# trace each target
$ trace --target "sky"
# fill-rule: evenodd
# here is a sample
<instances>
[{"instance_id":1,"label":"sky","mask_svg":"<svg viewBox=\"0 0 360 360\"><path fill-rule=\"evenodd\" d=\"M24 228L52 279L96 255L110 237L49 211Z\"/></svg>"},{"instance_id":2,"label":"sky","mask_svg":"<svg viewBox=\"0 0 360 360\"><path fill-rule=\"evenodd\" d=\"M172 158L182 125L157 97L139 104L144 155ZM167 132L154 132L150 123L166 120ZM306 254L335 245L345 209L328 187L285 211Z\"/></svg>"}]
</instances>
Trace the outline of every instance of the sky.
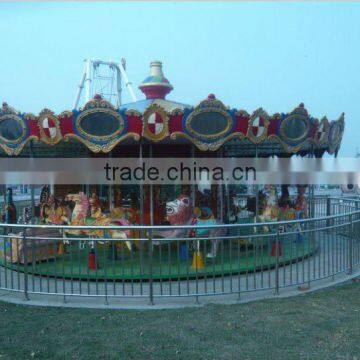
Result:
<instances>
[{"instance_id":1,"label":"sky","mask_svg":"<svg viewBox=\"0 0 360 360\"><path fill-rule=\"evenodd\" d=\"M71 109L83 67L83 60L89 57L117 61L124 57L127 62L127 73L135 88L138 99L144 98L137 87L148 74L150 60L162 60L165 75L175 88L167 99L195 105L212 93L231 108L245 109L250 113L261 107L271 115L276 112L289 112L302 101L311 115L320 119L325 115L330 120L336 119L345 111L345 132L339 156L353 156L360 144L360 3L322 2L254 2L182 2L84 2L66 3L0 3L0 100L23 112L39 113L43 108L49 108L57 113ZM123 102L131 101L130 96L124 91Z\"/></svg>"}]
</instances>

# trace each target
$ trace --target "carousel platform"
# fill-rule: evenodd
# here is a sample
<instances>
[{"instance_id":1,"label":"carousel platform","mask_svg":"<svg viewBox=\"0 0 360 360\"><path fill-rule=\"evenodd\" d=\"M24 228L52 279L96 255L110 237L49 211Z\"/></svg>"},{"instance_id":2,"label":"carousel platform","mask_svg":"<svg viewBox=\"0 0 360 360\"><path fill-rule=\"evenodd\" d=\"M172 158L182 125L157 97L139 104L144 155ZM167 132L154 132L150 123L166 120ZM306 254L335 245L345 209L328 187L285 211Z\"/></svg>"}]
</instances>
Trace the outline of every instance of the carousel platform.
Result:
<instances>
[{"instance_id":1,"label":"carousel platform","mask_svg":"<svg viewBox=\"0 0 360 360\"><path fill-rule=\"evenodd\" d=\"M147 281L151 278L155 281L184 280L190 279L229 276L273 269L277 265L273 245L267 244L262 247L256 248L237 240L223 242L218 245L218 255L214 258L207 258L206 254L210 249L210 245L202 244L203 266L194 266L193 252L189 251L185 254L180 250L180 246L176 244L165 244L153 247L151 264L149 258L149 250L146 246L130 251L122 247L115 252L109 252L109 245L98 244L95 251L97 263L94 269L89 269L89 247L80 249L78 241L66 246L65 252L57 255L52 259L31 263L27 265L26 273L44 277L75 280L135 282ZM320 239L304 237L300 240L295 236L289 235L282 242L278 265L282 266L294 263L299 263L316 252L319 246ZM7 262L0 264L9 269L24 272L25 268L23 264Z\"/></svg>"}]
</instances>

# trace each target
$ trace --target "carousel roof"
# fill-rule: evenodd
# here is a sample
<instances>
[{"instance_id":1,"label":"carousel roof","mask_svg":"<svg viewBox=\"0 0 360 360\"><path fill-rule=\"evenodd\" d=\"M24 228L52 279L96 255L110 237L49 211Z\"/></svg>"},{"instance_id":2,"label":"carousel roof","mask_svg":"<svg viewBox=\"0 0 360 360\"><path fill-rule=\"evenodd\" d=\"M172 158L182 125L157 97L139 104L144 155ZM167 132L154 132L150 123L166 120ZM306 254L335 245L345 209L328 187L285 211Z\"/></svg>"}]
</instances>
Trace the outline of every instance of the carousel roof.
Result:
<instances>
[{"instance_id":1,"label":"carousel roof","mask_svg":"<svg viewBox=\"0 0 360 360\"><path fill-rule=\"evenodd\" d=\"M202 151L215 151L222 147L229 150L236 156L252 156L255 148L259 156L302 154L313 152L321 155L326 151L332 154L337 152L340 146L344 130L344 113L335 121L329 121L325 116L320 120L310 115L302 103L290 112L270 115L260 107L251 114L243 110L231 109L225 105L212 94L195 107L164 99L173 88L163 74L161 61L153 61L150 66L150 75L138 87L147 96L145 100L124 104L119 109L97 95L80 110L71 110L56 114L48 109L44 109L37 115L17 112L4 102L0 111L0 148L9 156L16 156L21 154L30 142L47 147L63 148L71 143L79 142L95 153L107 153L126 140L136 143L142 139L149 143L170 144L192 144Z\"/></svg>"},{"instance_id":2,"label":"carousel roof","mask_svg":"<svg viewBox=\"0 0 360 360\"><path fill-rule=\"evenodd\" d=\"M191 105L189 105L173 101L162 99L144 99L146 100L142 100L135 102L129 103L121 105L119 109L120 111L125 110L134 110L138 111L142 113L152 104L156 104L164 109L169 112L174 111L172 110L178 109L183 110L187 108L191 108Z\"/></svg>"}]
</instances>

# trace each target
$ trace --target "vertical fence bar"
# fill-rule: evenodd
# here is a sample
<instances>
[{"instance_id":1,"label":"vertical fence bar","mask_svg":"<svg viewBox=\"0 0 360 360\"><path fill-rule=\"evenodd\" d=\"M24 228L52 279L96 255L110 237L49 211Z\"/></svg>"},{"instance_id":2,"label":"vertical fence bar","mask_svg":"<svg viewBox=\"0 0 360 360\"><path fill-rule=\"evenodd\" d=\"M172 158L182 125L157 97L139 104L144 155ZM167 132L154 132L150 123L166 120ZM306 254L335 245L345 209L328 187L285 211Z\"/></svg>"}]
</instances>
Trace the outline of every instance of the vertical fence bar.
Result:
<instances>
[{"instance_id":1,"label":"vertical fence bar","mask_svg":"<svg viewBox=\"0 0 360 360\"><path fill-rule=\"evenodd\" d=\"M34 274L36 271L35 266L36 262L35 255L36 254L35 245L33 240L31 240L31 257L32 273ZM31 276L32 287L32 291L35 292L35 277L33 276ZM33 236L32 230L31 232L31 236ZM41 277L40 278L41 280Z\"/></svg>"},{"instance_id":2,"label":"vertical fence bar","mask_svg":"<svg viewBox=\"0 0 360 360\"><path fill-rule=\"evenodd\" d=\"M62 252L61 259L62 257L62 284L63 298L63 302L66 303L66 295L65 276L65 248ZM61 238L64 238L64 229L62 229L61 232Z\"/></svg>"},{"instance_id":3,"label":"vertical fence bar","mask_svg":"<svg viewBox=\"0 0 360 360\"><path fill-rule=\"evenodd\" d=\"M103 283L104 285L104 301L105 305L109 305L108 300L108 285L107 266L107 260L106 247L106 243L105 241L103 245L103 249L104 275ZM113 245L112 244L111 239L109 242L109 246ZM108 236L106 235L105 234L105 230L104 233L103 237L105 238Z\"/></svg>"},{"instance_id":4,"label":"vertical fence bar","mask_svg":"<svg viewBox=\"0 0 360 360\"><path fill-rule=\"evenodd\" d=\"M17 267L16 265L17 273L17 289L20 290L21 290L20 279L20 275L19 262L18 260L17 263ZM18 254L17 256L19 257L20 251L19 242L21 239L21 235L16 238L16 254ZM19 258L17 259L19 260Z\"/></svg>"},{"instance_id":5,"label":"vertical fence bar","mask_svg":"<svg viewBox=\"0 0 360 360\"><path fill-rule=\"evenodd\" d=\"M148 251L149 257L149 303L150 305L154 305L153 278L153 252L152 233L153 229L150 229L149 232L148 240L149 242L149 253Z\"/></svg>"},{"instance_id":6,"label":"vertical fence bar","mask_svg":"<svg viewBox=\"0 0 360 360\"><path fill-rule=\"evenodd\" d=\"M275 295L279 295L279 247L280 243L279 240L280 232L280 228L278 225L277 230L276 237L275 242L276 240L275 247L276 249L275 254L276 258L275 259Z\"/></svg>"},{"instance_id":7,"label":"vertical fence bar","mask_svg":"<svg viewBox=\"0 0 360 360\"><path fill-rule=\"evenodd\" d=\"M27 251L28 251L27 247L26 228L24 228L23 233L23 238L22 236L24 251L24 300L27 301L29 300L28 291L28 256Z\"/></svg>"},{"instance_id":8,"label":"vertical fence bar","mask_svg":"<svg viewBox=\"0 0 360 360\"><path fill-rule=\"evenodd\" d=\"M354 215L350 214L350 230L348 248L348 275L351 275L353 272L353 238L354 234L353 223L353 216Z\"/></svg>"},{"instance_id":9,"label":"vertical fence bar","mask_svg":"<svg viewBox=\"0 0 360 360\"><path fill-rule=\"evenodd\" d=\"M308 223L310 224L310 240L309 238L307 249L308 247L307 261L308 281L307 285L309 289L310 288L311 282L311 266L312 250L312 246L314 238L314 233L313 229L316 227L316 223L315 220L312 224L312 222Z\"/></svg>"},{"instance_id":10,"label":"vertical fence bar","mask_svg":"<svg viewBox=\"0 0 360 360\"><path fill-rule=\"evenodd\" d=\"M10 254L10 263L12 263L13 259L13 240L14 239L5 237L3 238L4 248L4 262L5 272L4 270L5 280L4 278L5 288L9 287L8 286L8 276L7 269L8 271L7 260L7 241L9 241L10 245L10 250L9 248ZM13 271L11 271L10 279L11 283L11 289L14 289L14 282ZM8 230L5 226L4 232L5 236L8 234Z\"/></svg>"},{"instance_id":11,"label":"vertical fence bar","mask_svg":"<svg viewBox=\"0 0 360 360\"><path fill-rule=\"evenodd\" d=\"M327 217L331 216L331 197L329 196L327 196L326 201L326 215ZM329 219L326 220L326 225L327 227L331 226L331 220Z\"/></svg>"},{"instance_id":12,"label":"vertical fence bar","mask_svg":"<svg viewBox=\"0 0 360 360\"><path fill-rule=\"evenodd\" d=\"M359 220L359 215L358 210L359 212L359 206L360 202L356 200L355 205L356 217L355 215L356 226L354 226L354 236L356 247L356 256L355 254L356 260L356 265L358 268L360 264L359 261L360 257L359 230L360 225Z\"/></svg>"},{"instance_id":13,"label":"vertical fence bar","mask_svg":"<svg viewBox=\"0 0 360 360\"><path fill-rule=\"evenodd\" d=\"M150 305L154 305L153 272L153 236L154 216L154 193L153 186L154 185L150 184L150 222L151 228L149 231L149 238L148 236L149 244L149 250L148 255L149 253L149 303ZM151 143L149 146L149 156L151 160L153 157L153 149Z\"/></svg>"},{"instance_id":14,"label":"vertical fence bar","mask_svg":"<svg viewBox=\"0 0 360 360\"><path fill-rule=\"evenodd\" d=\"M237 240L237 266L238 288L238 293L237 300L240 301L241 299L241 266L240 253L241 255L240 246L240 240Z\"/></svg>"}]
</instances>

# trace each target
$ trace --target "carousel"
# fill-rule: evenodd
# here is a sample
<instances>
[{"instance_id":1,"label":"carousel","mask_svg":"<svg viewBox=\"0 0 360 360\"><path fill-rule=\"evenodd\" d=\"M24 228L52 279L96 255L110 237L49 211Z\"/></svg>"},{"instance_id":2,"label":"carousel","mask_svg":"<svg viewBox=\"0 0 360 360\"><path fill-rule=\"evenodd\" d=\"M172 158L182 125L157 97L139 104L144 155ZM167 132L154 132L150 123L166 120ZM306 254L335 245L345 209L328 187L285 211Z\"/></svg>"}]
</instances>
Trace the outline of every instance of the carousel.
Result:
<instances>
[{"instance_id":1,"label":"carousel","mask_svg":"<svg viewBox=\"0 0 360 360\"><path fill-rule=\"evenodd\" d=\"M21 240L14 242L9 235L1 241L0 260L2 265L19 271L28 264L27 271L37 275L84 279L101 278L130 281L148 278L147 255L151 246L151 269L153 280L205 276L210 270L213 275L256 271L265 264L270 268L275 266L276 254L281 256L281 263L286 264L310 256L316 251L318 245L315 236L308 236L306 225L287 225L281 231L290 233L279 243L274 243L265 235L271 231L271 222L296 219L305 219L316 215L310 205L312 193L310 186L257 186L253 190L240 185L171 185L43 185L38 203L34 200L22 213L17 213L12 197L12 188L7 187L1 223L12 224L18 223L54 225L36 229L31 233L34 243L25 251ZM139 86L146 99L115 107L98 94L78 110L67 110L57 114L46 108L37 115L17 111L4 102L0 111L0 148L2 157L45 158L70 157L105 158L175 158L220 157L232 158L305 156L320 158L326 153L337 155L344 130L344 114L337 120L330 121L325 117L319 119L310 115L302 103L289 112L270 115L260 107L252 113L224 105L214 94L210 94L196 106L179 103L165 98L174 88L163 74L161 62L155 61L150 64L150 74ZM261 227L210 227L225 224L253 224L262 222L268 224ZM140 225L153 225L151 242L141 240L147 237L149 230L135 228ZM75 229L58 230L55 225L71 225ZM189 225L187 229L171 228L178 225ZM246 261L238 261L242 254L246 254ZM77 229L76 226L89 226L89 229ZM96 229L101 226L108 226L110 230Z\"/></svg>"}]
</instances>

